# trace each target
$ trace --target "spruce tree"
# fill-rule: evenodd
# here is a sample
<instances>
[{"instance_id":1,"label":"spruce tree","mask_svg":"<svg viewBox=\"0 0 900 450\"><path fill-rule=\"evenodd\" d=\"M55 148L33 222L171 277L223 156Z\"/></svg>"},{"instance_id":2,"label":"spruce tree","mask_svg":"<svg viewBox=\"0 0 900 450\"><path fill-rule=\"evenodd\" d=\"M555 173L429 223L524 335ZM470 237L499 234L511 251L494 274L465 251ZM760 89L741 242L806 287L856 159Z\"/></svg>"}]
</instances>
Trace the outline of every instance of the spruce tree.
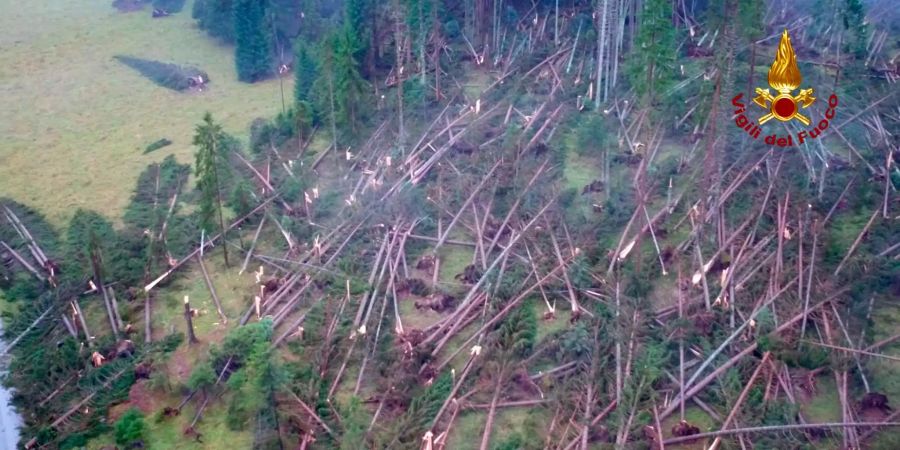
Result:
<instances>
[{"instance_id":1,"label":"spruce tree","mask_svg":"<svg viewBox=\"0 0 900 450\"><path fill-rule=\"evenodd\" d=\"M265 0L235 0L233 7L233 14L235 41L235 61L239 80L252 83L267 77L272 73L271 45L270 40L271 35L266 19L266 5Z\"/></svg>"},{"instance_id":2,"label":"spruce tree","mask_svg":"<svg viewBox=\"0 0 900 450\"><path fill-rule=\"evenodd\" d=\"M192 11L192 16L197 22L198 27L205 30L212 36L221 39L226 42L230 43L234 41L234 22L232 19L232 0L195 0Z\"/></svg>"},{"instance_id":3,"label":"spruce tree","mask_svg":"<svg viewBox=\"0 0 900 450\"><path fill-rule=\"evenodd\" d=\"M843 26L846 31L844 38L844 51L848 53L858 60L864 60L867 52L866 48L868 40L868 28L865 22L865 11L864 6L861 0L847 0L842 15Z\"/></svg>"},{"instance_id":4,"label":"spruce tree","mask_svg":"<svg viewBox=\"0 0 900 450\"><path fill-rule=\"evenodd\" d=\"M334 67L336 111L339 122L353 132L356 131L361 109L365 102L366 84L360 73L358 60L356 56L358 48L354 33L348 21L337 35L334 50Z\"/></svg>"},{"instance_id":5,"label":"spruce tree","mask_svg":"<svg viewBox=\"0 0 900 450\"><path fill-rule=\"evenodd\" d=\"M226 230L224 222L220 181L220 162L224 148L224 133L220 125L214 123L212 116L207 112L204 116L202 123L197 126L193 142L198 148L196 155L195 171L198 181L198 187L201 193L199 210L201 226L209 236L215 227L217 218L223 242L226 237ZM228 267L228 258L227 245L222 245L225 263Z\"/></svg>"},{"instance_id":6,"label":"spruce tree","mask_svg":"<svg viewBox=\"0 0 900 450\"><path fill-rule=\"evenodd\" d=\"M672 20L672 12L671 3L667 0L647 0L644 4L640 14L638 38L634 48L634 53L629 60L629 73L632 85L640 96L650 103L672 82L675 71L674 64L676 55L675 30Z\"/></svg>"},{"instance_id":7,"label":"spruce tree","mask_svg":"<svg viewBox=\"0 0 900 450\"><path fill-rule=\"evenodd\" d=\"M350 25L348 29L350 39L352 39L354 47L354 56L358 61L362 61L369 49L369 41L368 37L371 35L370 18L373 12L374 0L346 0L345 22Z\"/></svg>"},{"instance_id":8,"label":"spruce tree","mask_svg":"<svg viewBox=\"0 0 900 450\"><path fill-rule=\"evenodd\" d=\"M313 83L318 75L318 68L314 56L307 45L298 39L296 44L295 53L295 83L294 90L295 104L311 101Z\"/></svg>"}]
</instances>

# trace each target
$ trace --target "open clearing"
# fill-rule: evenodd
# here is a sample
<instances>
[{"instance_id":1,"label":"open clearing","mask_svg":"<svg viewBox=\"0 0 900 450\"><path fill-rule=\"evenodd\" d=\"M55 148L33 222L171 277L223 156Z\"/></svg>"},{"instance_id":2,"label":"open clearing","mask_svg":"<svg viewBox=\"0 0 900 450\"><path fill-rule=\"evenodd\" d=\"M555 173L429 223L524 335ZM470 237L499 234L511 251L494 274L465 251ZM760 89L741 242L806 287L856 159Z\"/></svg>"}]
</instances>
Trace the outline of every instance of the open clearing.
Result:
<instances>
[{"instance_id":1,"label":"open clearing","mask_svg":"<svg viewBox=\"0 0 900 450\"><path fill-rule=\"evenodd\" d=\"M179 162L193 162L192 131L206 110L211 112L230 134L246 136L249 124L255 117L270 117L281 110L281 97L278 79L252 85L237 82L231 47L216 43L196 27L190 16L192 2L188 2L181 13L162 19L152 19L149 10L120 14L109 1L75 2L64 0L47 0L25 4L12 0L0 0L0 105L0 136L0 194L39 209L57 227L65 226L77 207L94 209L116 222L127 204L139 173L150 163L162 160L167 154L175 154ZM201 93L179 93L160 87L112 58L118 53L162 61L196 65L210 74L209 89ZM165 136L175 144L144 156L145 146ZM284 78L287 97L292 91L292 79Z\"/></svg>"}]
</instances>

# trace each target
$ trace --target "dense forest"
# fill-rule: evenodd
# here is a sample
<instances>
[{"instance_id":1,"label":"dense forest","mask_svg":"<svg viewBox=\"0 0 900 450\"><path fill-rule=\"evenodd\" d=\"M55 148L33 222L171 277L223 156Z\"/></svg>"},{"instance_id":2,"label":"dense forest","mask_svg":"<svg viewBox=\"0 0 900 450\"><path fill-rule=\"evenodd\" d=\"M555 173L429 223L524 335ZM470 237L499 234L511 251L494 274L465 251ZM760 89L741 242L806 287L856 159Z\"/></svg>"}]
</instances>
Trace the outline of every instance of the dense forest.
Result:
<instances>
[{"instance_id":1,"label":"dense forest","mask_svg":"<svg viewBox=\"0 0 900 450\"><path fill-rule=\"evenodd\" d=\"M245 130L225 128L221 109L198 118L190 142L195 158L183 161L166 152L172 142L164 138L139 151L159 158L139 175L121 218L79 208L62 229L22 199L0 196L0 280L9 385L24 422L19 443L26 448L213 448L222 429L245 437L253 449L813 449L900 449L900 168L900 13L890 0L647 0L542 1L345 0L197 0L190 2L118 2L162 20L188 14L203 36L233 50L235 78L244 83L272 83L280 91L279 115L255 119ZM122 54L114 59L162 89L196 102L218 87L203 68ZM783 95L804 119L759 122ZM800 71L791 89L777 84L780 61Z\"/></svg>"}]
</instances>

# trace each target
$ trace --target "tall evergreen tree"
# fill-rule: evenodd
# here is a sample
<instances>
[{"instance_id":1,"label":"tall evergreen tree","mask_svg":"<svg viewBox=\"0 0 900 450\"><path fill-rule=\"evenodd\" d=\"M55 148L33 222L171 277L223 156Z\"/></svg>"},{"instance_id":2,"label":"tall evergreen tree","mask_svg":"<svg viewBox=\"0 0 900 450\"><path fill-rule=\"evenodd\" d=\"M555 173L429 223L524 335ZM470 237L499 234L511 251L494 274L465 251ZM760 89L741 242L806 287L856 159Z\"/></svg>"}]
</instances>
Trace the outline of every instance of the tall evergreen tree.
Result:
<instances>
[{"instance_id":1,"label":"tall evergreen tree","mask_svg":"<svg viewBox=\"0 0 900 450\"><path fill-rule=\"evenodd\" d=\"M357 61L362 61L370 47L369 37L371 34L371 16L374 11L374 0L347 0L345 6L345 22L350 25L348 29L349 33L348 37L353 41L354 51L353 55Z\"/></svg>"},{"instance_id":2,"label":"tall evergreen tree","mask_svg":"<svg viewBox=\"0 0 900 450\"><path fill-rule=\"evenodd\" d=\"M272 56L271 33L267 24L266 15L266 0L235 0L233 8L233 14L235 41L235 61L239 80L251 83L270 76L272 72Z\"/></svg>"},{"instance_id":3,"label":"tall evergreen tree","mask_svg":"<svg viewBox=\"0 0 900 450\"><path fill-rule=\"evenodd\" d=\"M202 228L209 234L215 227L216 218L223 241L226 237L226 231L223 214L220 171L221 160L225 149L224 141L224 133L220 125L214 122L211 114L207 112L204 116L202 123L196 127L193 143L198 147L195 157L195 169L201 194L199 211ZM222 245L226 267L228 264L228 256L227 245Z\"/></svg>"},{"instance_id":4,"label":"tall evergreen tree","mask_svg":"<svg viewBox=\"0 0 900 450\"><path fill-rule=\"evenodd\" d=\"M337 35L334 50L334 69L336 110L338 119L344 126L355 132L366 95L366 83L360 73L358 60L356 56L358 51L357 40L348 21L343 28Z\"/></svg>"},{"instance_id":5,"label":"tall evergreen tree","mask_svg":"<svg viewBox=\"0 0 900 450\"><path fill-rule=\"evenodd\" d=\"M195 0L192 11L192 17L196 20L199 27L205 30L211 35L224 41L230 43L234 41L234 22L232 19L232 12L233 0Z\"/></svg>"},{"instance_id":6,"label":"tall evergreen tree","mask_svg":"<svg viewBox=\"0 0 900 450\"><path fill-rule=\"evenodd\" d=\"M318 75L318 68L315 58L308 45L304 42L298 39L295 46L295 82L294 89L295 105L304 102L310 102L312 99L312 91L313 85Z\"/></svg>"},{"instance_id":7,"label":"tall evergreen tree","mask_svg":"<svg viewBox=\"0 0 900 450\"><path fill-rule=\"evenodd\" d=\"M319 75L314 84L315 102L315 109L319 111L328 111L328 115L332 134L332 145L337 149L338 142L335 100L335 60L336 36L332 34L320 40L318 49L319 59Z\"/></svg>"},{"instance_id":8,"label":"tall evergreen tree","mask_svg":"<svg viewBox=\"0 0 900 450\"><path fill-rule=\"evenodd\" d=\"M868 40L868 28L865 22L865 11L864 6L861 0L846 0L842 15L843 26L846 31L843 38L844 44L844 51L850 54L856 59L861 60L865 58L867 52L866 48Z\"/></svg>"},{"instance_id":9,"label":"tall evergreen tree","mask_svg":"<svg viewBox=\"0 0 900 450\"><path fill-rule=\"evenodd\" d=\"M674 64L676 55L675 34L675 28L672 21L672 11L671 2L667 0L647 0L644 4L640 16L638 38L634 48L634 53L629 61L630 65L629 72L632 85L640 96L649 102L653 102L659 93L663 91L672 82L675 71Z\"/></svg>"}]
</instances>

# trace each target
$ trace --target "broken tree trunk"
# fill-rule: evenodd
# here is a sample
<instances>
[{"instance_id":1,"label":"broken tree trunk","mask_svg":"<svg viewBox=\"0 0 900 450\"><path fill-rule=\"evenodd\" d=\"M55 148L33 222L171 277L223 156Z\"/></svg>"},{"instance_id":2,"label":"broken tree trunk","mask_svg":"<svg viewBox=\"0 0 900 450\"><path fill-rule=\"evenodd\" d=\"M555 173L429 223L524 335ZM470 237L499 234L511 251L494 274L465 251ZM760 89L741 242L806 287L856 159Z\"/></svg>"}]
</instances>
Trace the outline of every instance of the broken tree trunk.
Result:
<instances>
[{"instance_id":1,"label":"broken tree trunk","mask_svg":"<svg viewBox=\"0 0 900 450\"><path fill-rule=\"evenodd\" d=\"M497 406L502 389L504 385L505 365L502 365L500 369L488 411L481 442L479 449L482 450L489 450L491 433L496 413Z\"/></svg>"},{"instance_id":2,"label":"broken tree trunk","mask_svg":"<svg viewBox=\"0 0 900 450\"><path fill-rule=\"evenodd\" d=\"M735 403L732 409L722 426L721 431L727 430L746 398L756 379L760 374L762 369L766 366L771 354L769 352L765 352L762 359L748 381ZM708 450L716 450L721 442L720 436L716 438Z\"/></svg>"},{"instance_id":3,"label":"broken tree trunk","mask_svg":"<svg viewBox=\"0 0 900 450\"><path fill-rule=\"evenodd\" d=\"M27 334L42 320L55 308L52 306L45 311L36 319L21 333L10 343L3 350L0 354L0 358L8 354L11 349ZM67 324L67 328L68 328L70 332L73 331L71 324Z\"/></svg>"},{"instance_id":4,"label":"broken tree trunk","mask_svg":"<svg viewBox=\"0 0 900 450\"><path fill-rule=\"evenodd\" d=\"M245 272L249 263L251 257L258 241L260 234L265 222L266 215L263 215L254 236L253 240L249 249L246 254L244 261L240 270L239 275Z\"/></svg>"},{"instance_id":5,"label":"broken tree trunk","mask_svg":"<svg viewBox=\"0 0 900 450\"><path fill-rule=\"evenodd\" d=\"M187 328L187 332L189 340L189 344L194 344L199 342L195 334L192 319L193 314L191 310L188 296L184 296L184 315L186 323Z\"/></svg>"},{"instance_id":6,"label":"broken tree trunk","mask_svg":"<svg viewBox=\"0 0 900 450\"><path fill-rule=\"evenodd\" d=\"M221 233L206 240L201 246L193 251L162 274L145 286L144 289L147 293L173 273L200 252L205 246L212 246L213 242L221 237ZM247 214L233 222L226 230L226 232L238 226L244 221L266 207L275 197L269 197Z\"/></svg>"},{"instance_id":7,"label":"broken tree trunk","mask_svg":"<svg viewBox=\"0 0 900 450\"><path fill-rule=\"evenodd\" d=\"M217 294L215 288L207 271L204 263L202 258L198 253L197 258L198 264L201 270L204 280L216 307L218 315L222 320L224 324L228 324L228 320L222 309L221 303Z\"/></svg>"},{"instance_id":8,"label":"broken tree trunk","mask_svg":"<svg viewBox=\"0 0 900 450\"><path fill-rule=\"evenodd\" d=\"M151 321L152 310L151 307L151 300L152 292L144 292L143 295L145 296L144 301L144 310L145 332L145 343L149 344L152 342Z\"/></svg>"},{"instance_id":9,"label":"broken tree trunk","mask_svg":"<svg viewBox=\"0 0 900 450\"><path fill-rule=\"evenodd\" d=\"M93 338L89 332L83 313L78 302L77 298L71 299L71 304L73 309L73 313L76 315L78 320L82 327L87 343L89 347L93 347Z\"/></svg>"},{"instance_id":10,"label":"broken tree trunk","mask_svg":"<svg viewBox=\"0 0 900 450\"><path fill-rule=\"evenodd\" d=\"M714 432L706 432L668 439L662 443L665 445L673 445L684 442L719 436L748 433L775 432L780 432L792 430L839 428L870 427L880 427L887 426L896 427L900 426L900 422L863 422L857 423L836 422L805 424L797 424L766 426L722 430Z\"/></svg>"},{"instance_id":11,"label":"broken tree trunk","mask_svg":"<svg viewBox=\"0 0 900 450\"><path fill-rule=\"evenodd\" d=\"M0 241L0 245L4 248L26 269L36 277L40 281L44 281L44 277L30 264L17 252L6 243L7 242Z\"/></svg>"},{"instance_id":12,"label":"broken tree trunk","mask_svg":"<svg viewBox=\"0 0 900 450\"><path fill-rule=\"evenodd\" d=\"M118 303L116 298L114 289L108 285L107 290L112 308L117 325L120 330L124 329L125 325L121 318L121 316L119 312Z\"/></svg>"},{"instance_id":13,"label":"broken tree trunk","mask_svg":"<svg viewBox=\"0 0 900 450\"><path fill-rule=\"evenodd\" d=\"M728 369L736 364L744 357L754 352L758 348L758 343L754 342L736 354L717 368L704 378L690 385L691 381L688 381L689 387L682 391L684 393L676 397L660 415L660 420L664 420L679 407L680 397L683 396L688 399L700 392L704 387L716 379ZM815 305L784 322L775 329L773 333L780 333L790 328L802 320L807 314L832 301L845 293L847 289L841 289ZM710 359L708 359L695 374L695 378L700 373Z\"/></svg>"}]
</instances>

